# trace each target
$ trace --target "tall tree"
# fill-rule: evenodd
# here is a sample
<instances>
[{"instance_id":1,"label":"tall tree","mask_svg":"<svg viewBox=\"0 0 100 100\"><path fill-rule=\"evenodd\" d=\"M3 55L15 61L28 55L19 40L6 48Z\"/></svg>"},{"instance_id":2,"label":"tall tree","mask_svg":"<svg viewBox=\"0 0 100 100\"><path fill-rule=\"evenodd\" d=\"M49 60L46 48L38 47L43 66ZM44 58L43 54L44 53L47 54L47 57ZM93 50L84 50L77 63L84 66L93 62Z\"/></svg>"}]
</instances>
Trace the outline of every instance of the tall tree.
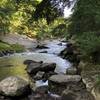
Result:
<instances>
[{"instance_id":1,"label":"tall tree","mask_svg":"<svg viewBox=\"0 0 100 100\"><path fill-rule=\"evenodd\" d=\"M41 3L37 5L36 9L32 17L36 19L37 20L40 18L45 18L47 20L47 24L50 24L53 20L54 22L54 18L55 19L58 17L63 15L64 9L67 5L68 7L72 4L70 3L73 3L74 0L69 1L71 0L42 0L42 2Z\"/></svg>"},{"instance_id":2,"label":"tall tree","mask_svg":"<svg viewBox=\"0 0 100 100\"><path fill-rule=\"evenodd\" d=\"M81 33L91 31L100 31L100 27L99 29L100 23L100 1L98 0L77 0L77 1L73 9L74 11L74 12L71 18L71 24L69 26L69 32L73 34Z\"/></svg>"}]
</instances>

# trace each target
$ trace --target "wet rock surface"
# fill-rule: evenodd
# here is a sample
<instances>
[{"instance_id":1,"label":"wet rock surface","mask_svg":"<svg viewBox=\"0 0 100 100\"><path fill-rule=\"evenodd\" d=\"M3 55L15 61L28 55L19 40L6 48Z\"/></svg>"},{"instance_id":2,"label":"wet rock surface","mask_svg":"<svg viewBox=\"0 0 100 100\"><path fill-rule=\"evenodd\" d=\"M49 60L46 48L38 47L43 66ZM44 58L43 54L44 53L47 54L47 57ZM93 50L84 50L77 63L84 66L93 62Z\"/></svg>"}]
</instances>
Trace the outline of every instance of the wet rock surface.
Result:
<instances>
[{"instance_id":1,"label":"wet rock surface","mask_svg":"<svg viewBox=\"0 0 100 100\"><path fill-rule=\"evenodd\" d=\"M72 82L73 83L77 83L81 81L81 76L77 75L54 75L50 77L49 80L49 81L59 84L64 84Z\"/></svg>"},{"instance_id":2,"label":"wet rock surface","mask_svg":"<svg viewBox=\"0 0 100 100\"><path fill-rule=\"evenodd\" d=\"M41 67L43 62L33 62L29 64L28 63L26 70L27 72L31 74L36 74L39 70L40 72Z\"/></svg>"},{"instance_id":3,"label":"wet rock surface","mask_svg":"<svg viewBox=\"0 0 100 100\"><path fill-rule=\"evenodd\" d=\"M30 65L32 63L36 63L36 61L30 60L25 60L23 63L23 64L28 65Z\"/></svg>"},{"instance_id":4,"label":"wet rock surface","mask_svg":"<svg viewBox=\"0 0 100 100\"><path fill-rule=\"evenodd\" d=\"M27 61L28 64L26 69L29 74L31 74L38 76L40 75L40 73L37 72L42 72L46 73L51 72L49 71L53 72L54 72L54 71L56 67L56 63L43 63L42 61L38 62L33 61L29 60L27 60L28 62ZM44 74L42 73L42 77ZM26 62L23 63L26 64ZM37 75L36 75L37 73L39 74ZM32 62L32 63L31 64L31 62Z\"/></svg>"},{"instance_id":5,"label":"wet rock surface","mask_svg":"<svg viewBox=\"0 0 100 100\"><path fill-rule=\"evenodd\" d=\"M45 72L40 71L38 72L37 73L34 77L35 80L42 80L44 76Z\"/></svg>"},{"instance_id":6,"label":"wet rock surface","mask_svg":"<svg viewBox=\"0 0 100 100\"><path fill-rule=\"evenodd\" d=\"M4 51L0 51L0 57L1 57L9 55L14 54L14 50L6 50Z\"/></svg>"},{"instance_id":7,"label":"wet rock surface","mask_svg":"<svg viewBox=\"0 0 100 100\"><path fill-rule=\"evenodd\" d=\"M61 93L70 85L74 85L72 84L79 85L81 86L79 87L85 87L83 83L82 85L81 78L79 75L54 75L50 77L48 82L49 86L49 91L53 93L55 93L61 95Z\"/></svg>"},{"instance_id":8,"label":"wet rock surface","mask_svg":"<svg viewBox=\"0 0 100 100\"><path fill-rule=\"evenodd\" d=\"M27 66L26 68L26 72L27 70L29 77L34 81L30 81L33 83L29 85L31 86L27 88L26 88L28 84L27 85L25 79L23 82L23 80L19 82L19 78L15 79L17 80L17 82L13 79L7 80L6 82L4 81L2 82L1 80L2 84L0 90L1 95L0 96L0 100L94 100L94 98L87 90L85 84L84 84L80 75L76 75L78 74L77 71L78 71L77 68L73 67L67 69L63 69L66 71L66 74L62 73L55 73L56 64L51 62L49 63L47 63L43 62L43 58L42 61L36 61L32 60L28 59L30 60L25 60L23 63ZM75 56L78 54L74 52L73 47L71 43L67 44L67 49L66 47L66 44L60 42L55 45L51 43L49 45L41 44L37 45L36 50L42 49L41 50L37 52L42 53L47 53L55 55L58 55L59 53L59 46L61 47L61 51L63 49L66 48L65 49L65 50L60 53L63 58L68 59L77 63L79 63L79 59ZM34 84L37 85L37 82L42 80L44 83L48 81L48 84L44 85L41 82L41 86L34 86ZM30 93L23 96L27 90L28 90L32 91ZM50 51L49 48L50 50L49 46L53 47L52 48ZM7 88L4 88L4 92L2 86L3 86ZM5 92L10 91L8 94ZM6 84L8 85L5 85L3 83L3 82ZM18 89L18 93L17 95L17 91ZM65 44L65 47L62 48L64 46ZM43 52L42 50L43 48ZM74 57L73 55L74 53ZM14 83L15 82L17 83ZM8 97L9 96L11 97Z\"/></svg>"},{"instance_id":9,"label":"wet rock surface","mask_svg":"<svg viewBox=\"0 0 100 100\"><path fill-rule=\"evenodd\" d=\"M36 47L36 49L48 49L48 47L43 44L38 44Z\"/></svg>"},{"instance_id":10,"label":"wet rock surface","mask_svg":"<svg viewBox=\"0 0 100 100\"><path fill-rule=\"evenodd\" d=\"M62 53L59 54L62 58L67 59L75 65L73 66L77 66L79 64L80 60L80 54L79 50L76 49L78 48L71 43L67 43L66 47L67 46L63 51L60 52Z\"/></svg>"}]
</instances>

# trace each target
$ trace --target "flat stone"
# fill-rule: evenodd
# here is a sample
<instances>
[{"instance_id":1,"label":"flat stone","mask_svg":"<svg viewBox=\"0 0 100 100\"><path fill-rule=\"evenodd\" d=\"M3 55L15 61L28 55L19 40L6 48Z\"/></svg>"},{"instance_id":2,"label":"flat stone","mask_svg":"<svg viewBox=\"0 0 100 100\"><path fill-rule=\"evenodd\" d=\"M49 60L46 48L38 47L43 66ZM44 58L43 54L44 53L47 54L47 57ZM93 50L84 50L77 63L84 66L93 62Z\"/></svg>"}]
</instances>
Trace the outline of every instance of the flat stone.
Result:
<instances>
[{"instance_id":1,"label":"flat stone","mask_svg":"<svg viewBox=\"0 0 100 100\"><path fill-rule=\"evenodd\" d=\"M39 71L47 72L52 71L54 71L56 67L56 63L43 63L42 61L40 62L35 62L28 65L27 64L27 68L26 69L29 74L34 74L34 75Z\"/></svg>"},{"instance_id":2,"label":"flat stone","mask_svg":"<svg viewBox=\"0 0 100 100\"><path fill-rule=\"evenodd\" d=\"M63 83L67 83L71 82L76 83L80 81L81 81L81 76L79 75L52 75L49 79L49 81L56 83L63 84Z\"/></svg>"},{"instance_id":3,"label":"flat stone","mask_svg":"<svg viewBox=\"0 0 100 100\"><path fill-rule=\"evenodd\" d=\"M49 91L53 93L58 94L60 95L65 89L66 88L70 85L74 85L72 84L79 85L81 82L81 76L77 75L52 75L49 79L48 83L49 89Z\"/></svg>"}]
</instances>

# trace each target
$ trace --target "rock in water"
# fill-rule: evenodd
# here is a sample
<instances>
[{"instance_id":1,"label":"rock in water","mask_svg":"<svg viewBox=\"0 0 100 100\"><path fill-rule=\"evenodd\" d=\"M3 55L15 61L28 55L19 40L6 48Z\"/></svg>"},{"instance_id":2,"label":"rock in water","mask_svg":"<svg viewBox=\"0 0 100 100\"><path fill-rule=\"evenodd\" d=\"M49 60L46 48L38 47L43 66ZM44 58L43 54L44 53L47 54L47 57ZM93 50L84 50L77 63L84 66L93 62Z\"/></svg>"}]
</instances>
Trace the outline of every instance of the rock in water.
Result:
<instances>
[{"instance_id":1,"label":"rock in water","mask_svg":"<svg viewBox=\"0 0 100 100\"><path fill-rule=\"evenodd\" d=\"M56 63L43 63L41 69L41 71L47 72L52 71L54 71L56 67Z\"/></svg>"},{"instance_id":2,"label":"rock in water","mask_svg":"<svg viewBox=\"0 0 100 100\"><path fill-rule=\"evenodd\" d=\"M49 81L60 84L63 84L71 82L73 83L77 83L81 80L81 76L79 75L52 75L49 79Z\"/></svg>"},{"instance_id":3,"label":"rock in water","mask_svg":"<svg viewBox=\"0 0 100 100\"><path fill-rule=\"evenodd\" d=\"M35 74L39 71L47 72L52 71L54 71L56 67L56 64L54 63L45 63L39 62L36 62L32 63L26 66L28 67L26 69L29 74Z\"/></svg>"},{"instance_id":4,"label":"rock in water","mask_svg":"<svg viewBox=\"0 0 100 100\"><path fill-rule=\"evenodd\" d=\"M66 90L64 89L70 85L70 84L74 84L78 85L81 81L81 76L77 75L52 75L49 79L48 83L49 87L49 91L53 93L60 94L61 94L63 90Z\"/></svg>"},{"instance_id":5,"label":"rock in water","mask_svg":"<svg viewBox=\"0 0 100 100\"><path fill-rule=\"evenodd\" d=\"M6 96L19 96L23 95L27 92L29 92L30 88L29 87L29 83L25 80L19 77L15 76L11 76L7 78L6 78L0 82L0 93Z\"/></svg>"},{"instance_id":6,"label":"rock in water","mask_svg":"<svg viewBox=\"0 0 100 100\"><path fill-rule=\"evenodd\" d=\"M30 60L25 60L23 63L23 64L28 65L30 65L32 63L38 63L36 61ZM43 63L42 60L41 63Z\"/></svg>"},{"instance_id":7,"label":"rock in water","mask_svg":"<svg viewBox=\"0 0 100 100\"><path fill-rule=\"evenodd\" d=\"M32 63L26 66L28 67L26 69L29 74L35 74L39 71L40 71L42 64L39 62L36 62Z\"/></svg>"},{"instance_id":8,"label":"rock in water","mask_svg":"<svg viewBox=\"0 0 100 100\"><path fill-rule=\"evenodd\" d=\"M48 49L48 47L43 44L38 44L36 48L37 49Z\"/></svg>"}]
</instances>

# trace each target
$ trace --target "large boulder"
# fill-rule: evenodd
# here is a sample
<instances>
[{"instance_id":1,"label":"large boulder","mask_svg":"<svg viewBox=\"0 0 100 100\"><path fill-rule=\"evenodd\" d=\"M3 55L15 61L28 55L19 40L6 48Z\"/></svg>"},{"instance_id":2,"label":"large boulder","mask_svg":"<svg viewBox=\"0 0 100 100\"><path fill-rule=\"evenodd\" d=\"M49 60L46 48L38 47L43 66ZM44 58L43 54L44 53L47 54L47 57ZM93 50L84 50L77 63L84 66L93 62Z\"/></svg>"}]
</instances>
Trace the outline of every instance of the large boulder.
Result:
<instances>
[{"instance_id":1,"label":"large boulder","mask_svg":"<svg viewBox=\"0 0 100 100\"><path fill-rule=\"evenodd\" d=\"M30 88L29 87L29 83L25 80L19 77L15 76L11 76L7 78L6 78L0 82L0 93L6 96L19 96L23 95L28 92L29 92Z\"/></svg>"},{"instance_id":2,"label":"large boulder","mask_svg":"<svg viewBox=\"0 0 100 100\"><path fill-rule=\"evenodd\" d=\"M27 65L26 69L29 74L35 74L39 71L41 70L42 63L40 62L32 62L34 63L29 63L31 64Z\"/></svg>"},{"instance_id":3,"label":"large boulder","mask_svg":"<svg viewBox=\"0 0 100 100\"><path fill-rule=\"evenodd\" d=\"M30 63L29 66L28 64L26 69L29 74L35 74L39 71L47 72L52 71L54 71L56 67L56 64L54 63L44 63L41 61L42 62L38 62Z\"/></svg>"},{"instance_id":4,"label":"large boulder","mask_svg":"<svg viewBox=\"0 0 100 100\"><path fill-rule=\"evenodd\" d=\"M47 72L52 71L54 71L56 67L56 63L43 63L41 69L41 71Z\"/></svg>"},{"instance_id":5,"label":"large boulder","mask_svg":"<svg viewBox=\"0 0 100 100\"><path fill-rule=\"evenodd\" d=\"M77 75L52 75L49 79L49 81L60 84L64 84L69 83L71 82L76 83L80 81L81 81L81 76Z\"/></svg>"},{"instance_id":6,"label":"large boulder","mask_svg":"<svg viewBox=\"0 0 100 100\"><path fill-rule=\"evenodd\" d=\"M71 84L74 84L79 85L81 82L81 76L77 75L52 75L49 79L48 83L49 85L49 91L53 92L54 93L61 94L63 90Z\"/></svg>"}]
</instances>

